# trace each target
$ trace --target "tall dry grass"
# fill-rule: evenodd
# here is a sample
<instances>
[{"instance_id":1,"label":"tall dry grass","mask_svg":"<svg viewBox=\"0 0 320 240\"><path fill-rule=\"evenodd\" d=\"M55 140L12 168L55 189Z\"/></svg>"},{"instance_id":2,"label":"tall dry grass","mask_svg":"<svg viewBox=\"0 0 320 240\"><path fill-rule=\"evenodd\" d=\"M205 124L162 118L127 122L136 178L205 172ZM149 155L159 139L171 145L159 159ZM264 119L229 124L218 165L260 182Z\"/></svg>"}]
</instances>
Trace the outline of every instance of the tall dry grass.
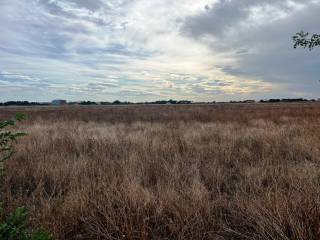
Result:
<instances>
[{"instance_id":1,"label":"tall dry grass","mask_svg":"<svg viewBox=\"0 0 320 240\"><path fill-rule=\"evenodd\" d=\"M7 162L8 171L4 190L9 209L24 204L31 210L31 223L51 230L57 239L198 239L302 240L320 240L320 104L282 104L268 105L249 105L177 106L84 107L44 108L0 108L0 118L7 118L17 111L25 112L29 119L19 127L29 135L17 144L15 156Z\"/></svg>"}]
</instances>

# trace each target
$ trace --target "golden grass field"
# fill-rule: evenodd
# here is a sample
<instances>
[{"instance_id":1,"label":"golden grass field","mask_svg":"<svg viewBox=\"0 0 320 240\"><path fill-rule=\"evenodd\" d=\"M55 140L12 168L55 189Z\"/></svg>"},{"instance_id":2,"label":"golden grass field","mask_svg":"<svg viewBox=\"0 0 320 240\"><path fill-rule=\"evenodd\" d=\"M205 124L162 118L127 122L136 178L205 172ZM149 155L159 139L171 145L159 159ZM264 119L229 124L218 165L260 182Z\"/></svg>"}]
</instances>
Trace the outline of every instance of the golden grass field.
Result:
<instances>
[{"instance_id":1,"label":"golden grass field","mask_svg":"<svg viewBox=\"0 0 320 240\"><path fill-rule=\"evenodd\" d=\"M27 119L17 127L28 134L15 145L16 153L7 163L7 174L5 180L4 195L9 209L23 205L29 209L31 224L51 230L57 240L74 239L154 239L281 240L320 240L320 103L302 103L298 104L232 104L165 106L99 106L83 107L79 106L61 107L0 108L0 119L12 118L17 111L26 113Z\"/></svg>"}]
</instances>

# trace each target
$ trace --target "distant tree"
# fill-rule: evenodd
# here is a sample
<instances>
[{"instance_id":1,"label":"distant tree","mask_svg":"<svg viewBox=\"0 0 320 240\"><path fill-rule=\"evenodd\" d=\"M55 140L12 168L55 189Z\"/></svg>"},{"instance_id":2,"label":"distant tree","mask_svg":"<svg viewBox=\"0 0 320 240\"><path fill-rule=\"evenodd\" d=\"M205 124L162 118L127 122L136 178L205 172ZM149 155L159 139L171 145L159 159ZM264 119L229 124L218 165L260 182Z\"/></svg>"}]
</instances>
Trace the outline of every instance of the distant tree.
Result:
<instances>
[{"instance_id":1,"label":"distant tree","mask_svg":"<svg viewBox=\"0 0 320 240\"><path fill-rule=\"evenodd\" d=\"M48 105L48 103L35 102L23 101L6 101L8 102L0 103L0 106L35 106L39 105L40 106L44 105Z\"/></svg>"},{"instance_id":2,"label":"distant tree","mask_svg":"<svg viewBox=\"0 0 320 240\"><path fill-rule=\"evenodd\" d=\"M99 103L102 105L111 105L113 103L109 102L103 101Z\"/></svg>"},{"instance_id":3,"label":"distant tree","mask_svg":"<svg viewBox=\"0 0 320 240\"><path fill-rule=\"evenodd\" d=\"M320 45L320 34L313 34L310 38L308 32L300 31L302 32L296 33L297 34L293 36L294 45L294 48L300 47L304 48L308 48L310 51L315 47L319 47Z\"/></svg>"},{"instance_id":4,"label":"distant tree","mask_svg":"<svg viewBox=\"0 0 320 240\"><path fill-rule=\"evenodd\" d=\"M177 104L177 101L175 100L170 99L168 102L168 103L173 104Z\"/></svg>"},{"instance_id":5,"label":"distant tree","mask_svg":"<svg viewBox=\"0 0 320 240\"><path fill-rule=\"evenodd\" d=\"M97 105L97 103L92 101L82 101L81 100L80 105Z\"/></svg>"}]
</instances>

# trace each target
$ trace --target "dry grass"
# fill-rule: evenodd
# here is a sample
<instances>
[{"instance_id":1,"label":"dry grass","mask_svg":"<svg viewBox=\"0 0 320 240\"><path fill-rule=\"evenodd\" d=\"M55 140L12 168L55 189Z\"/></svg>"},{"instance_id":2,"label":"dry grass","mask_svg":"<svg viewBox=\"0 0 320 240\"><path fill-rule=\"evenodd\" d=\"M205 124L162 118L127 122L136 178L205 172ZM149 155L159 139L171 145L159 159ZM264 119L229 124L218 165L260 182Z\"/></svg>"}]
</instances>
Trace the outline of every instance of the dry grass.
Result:
<instances>
[{"instance_id":1,"label":"dry grass","mask_svg":"<svg viewBox=\"0 0 320 240\"><path fill-rule=\"evenodd\" d=\"M7 163L8 173L6 177L5 196L10 208L24 204L31 210L32 223L52 230L57 239L194 239L304 240L320 240L320 104L294 104L244 105L187 106L140 106L118 107L14 108L0 108L0 119L11 117L15 111L27 112L28 120L20 126L29 135L16 146L17 152Z\"/></svg>"}]
</instances>

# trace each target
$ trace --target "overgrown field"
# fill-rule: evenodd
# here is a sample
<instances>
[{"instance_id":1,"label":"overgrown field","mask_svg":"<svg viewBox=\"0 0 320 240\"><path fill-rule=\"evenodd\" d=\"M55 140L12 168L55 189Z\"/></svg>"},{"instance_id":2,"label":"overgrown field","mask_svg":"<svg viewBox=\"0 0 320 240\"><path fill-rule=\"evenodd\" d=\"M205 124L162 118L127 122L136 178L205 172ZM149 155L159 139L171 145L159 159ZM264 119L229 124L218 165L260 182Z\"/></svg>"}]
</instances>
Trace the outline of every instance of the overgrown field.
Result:
<instances>
[{"instance_id":1,"label":"overgrown field","mask_svg":"<svg viewBox=\"0 0 320 240\"><path fill-rule=\"evenodd\" d=\"M15 155L7 163L4 196L9 208L24 205L30 210L32 224L43 227L53 232L55 239L186 239L313 240L320 240L320 103L307 104L260 104L159 106L77 107L62 107L0 108L0 120L12 117L17 111L26 113L28 119L18 127L29 135L17 142Z\"/></svg>"}]
</instances>

